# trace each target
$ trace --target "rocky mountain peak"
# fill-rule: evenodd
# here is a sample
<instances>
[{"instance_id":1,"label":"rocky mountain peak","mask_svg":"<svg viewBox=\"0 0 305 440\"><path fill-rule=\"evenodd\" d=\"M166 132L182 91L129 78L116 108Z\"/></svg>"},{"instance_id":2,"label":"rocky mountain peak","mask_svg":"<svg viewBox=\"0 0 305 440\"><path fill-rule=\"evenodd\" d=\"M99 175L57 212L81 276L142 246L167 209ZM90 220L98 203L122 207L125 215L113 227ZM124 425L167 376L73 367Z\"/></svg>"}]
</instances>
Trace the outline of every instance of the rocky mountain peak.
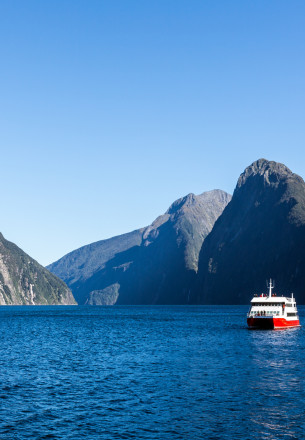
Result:
<instances>
[{"instance_id":1,"label":"rocky mountain peak","mask_svg":"<svg viewBox=\"0 0 305 440\"><path fill-rule=\"evenodd\" d=\"M76 300L81 304L187 304L197 302L197 299L191 296L191 288L194 284L198 267L199 253L203 242L212 229L216 221L232 198L222 190L214 190L198 195L191 193L173 202L166 213L156 218L151 225L138 231L95 243L76 250L49 266L50 270L62 277L73 290Z\"/></svg>"},{"instance_id":2,"label":"rocky mountain peak","mask_svg":"<svg viewBox=\"0 0 305 440\"><path fill-rule=\"evenodd\" d=\"M265 279L275 278L280 291L294 291L296 295L305 296L303 291L305 267L304 251L305 229L305 185L303 179L282 164L264 159L260 159L246 168L239 178L231 203L227 206L216 223L212 231L203 243L199 260L199 276L202 302L213 303L247 303L255 290L261 291L264 286Z\"/></svg>"},{"instance_id":3,"label":"rocky mountain peak","mask_svg":"<svg viewBox=\"0 0 305 440\"><path fill-rule=\"evenodd\" d=\"M190 206L197 202L196 201L197 196L195 194L191 193L189 193L189 194L179 199L172 203L172 204L166 212L166 214L174 214L178 212L184 205Z\"/></svg>"},{"instance_id":4,"label":"rocky mountain peak","mask_svg":"<svg viewBox=\"0 0 305 440\"><path fill-rule=\"evenodd\" d=\"M302 180L300 177L292 173L290 169L283 164L277 162L271 161L264 159L259 159L246 168L244 172L240 176L238 180L236 189L239 189L251 180L256 179L263 181L265 186L270 185L276 185L288 179L293 178L298 178Z\"/></svg>"},{"instance_id":5,"label":"rocky mountain peak","mask_svg":"<svg viewBox=\"0 0 305 440\"><path fill-rule=\"evenodd\" d=\"M172 203L172 204L166 212L165 215L171 215L188 210L194 208L195 210L199 206L211 206L211 209L214 204L220 203L224 203L226 205L230 201L232 196L224 191L217 189L208 191L198 195L191 193L179 199Z\"/></svg>"}]
</instances>

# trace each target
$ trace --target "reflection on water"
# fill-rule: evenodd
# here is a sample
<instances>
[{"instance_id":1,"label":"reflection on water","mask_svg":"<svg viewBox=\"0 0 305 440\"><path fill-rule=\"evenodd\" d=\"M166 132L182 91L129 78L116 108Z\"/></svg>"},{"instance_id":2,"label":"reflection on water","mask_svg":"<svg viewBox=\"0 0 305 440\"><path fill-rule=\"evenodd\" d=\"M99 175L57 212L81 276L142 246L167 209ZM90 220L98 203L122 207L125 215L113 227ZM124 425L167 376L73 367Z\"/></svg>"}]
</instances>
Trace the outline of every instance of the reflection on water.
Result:
<instances>
[{"instance_id":1,"label":"reflection on water","mask_svg":"<svg viewBox=\"0 0 305 440\"><path fill-rule=\"evenodd\" d=\"M305 335L303 327L278 331L248 331L246 322L247 307L178 307L6 307L0 309L0 440L45 439L117 439L178 440L220 439L265 440L303 439L305 430L304 421L305 396L304 381L305 374L304 363ZM299 307L301 323L305 321L305 307Z\"/></svg>"},{"instance_id":2,"label":"reflection on water","mask_svg":"<svg viewBox=\"0 0 305 440\"><path fill-rule=\"evenodd\" d=\"M304 343L304 332L303 327L291 329L286 329L279 331L265 331L251 332L250 343L251 350L255 355L251 357L251 381L250 390L254 404L250 416L251 423L257 426L257 432L261 439L278 439L291 438L296 439L303 438L304 400L304 363L303 359ZM257 401L261 401L262 405L256 405Z\"/></svg>"}]
</instances>

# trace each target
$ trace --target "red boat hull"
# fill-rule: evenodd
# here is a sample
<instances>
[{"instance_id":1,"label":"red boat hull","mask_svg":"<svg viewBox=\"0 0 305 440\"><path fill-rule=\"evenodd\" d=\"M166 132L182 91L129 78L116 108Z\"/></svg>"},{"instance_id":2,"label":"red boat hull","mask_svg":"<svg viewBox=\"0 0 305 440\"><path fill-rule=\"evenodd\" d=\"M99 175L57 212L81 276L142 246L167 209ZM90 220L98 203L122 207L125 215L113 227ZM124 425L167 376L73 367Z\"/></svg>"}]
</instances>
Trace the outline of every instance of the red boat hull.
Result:
<instances>
[{"instance_id":1,"label":"red boat hull","mask_svg":"<svg viewBox=\"0 0 305 440\"><path fill-rule=\"evenodd\" d=\"M269 329L276 329L292 327L296 327L300 326L299 321L300 320L293 320L289 321L284 318L264 317L250 317L252 318L247 318L247 323L250 328Z\"/></svg>"}]
</instances>

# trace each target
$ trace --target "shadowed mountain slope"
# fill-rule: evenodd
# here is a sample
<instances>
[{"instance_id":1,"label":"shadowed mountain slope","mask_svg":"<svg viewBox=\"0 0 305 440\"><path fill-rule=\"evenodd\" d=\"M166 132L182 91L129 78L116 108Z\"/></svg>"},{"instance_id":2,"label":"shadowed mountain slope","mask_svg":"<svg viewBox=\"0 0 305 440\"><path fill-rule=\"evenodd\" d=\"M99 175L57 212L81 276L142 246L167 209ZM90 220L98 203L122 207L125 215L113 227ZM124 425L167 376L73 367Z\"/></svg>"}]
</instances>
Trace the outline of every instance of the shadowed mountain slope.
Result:
<instances>
[{"instance_id":1,"label":"shadowed mountain slope","mask_svg":"<svg viewBox=\"0 0 305 440\"><path fill-rule=\"evenodd\" d=\"M294 292L299 303L305 303L305 187L303 179L289 170L285 165L260 159L247 168L239 179L231 201L217 221L212 231L204 242L200 253L198 277L198 302L212 304L247 304L255 292L259 293L266 290L266 279L273 278L276 283L276 292L282 294Z\"/></svg>"},{"instance_id":2,"label":"shadowed mountain slope","mask_svg":"<svg viewBox=\"0 0 305 440\"><path fill-rule=\"evenodd\" d=\"M40 265L14 244L6 240L0 232L0 305L35 305L76 304L71 292L63 281Z\"/></svg>"},{"instance_id":3,"label":"shadowed mountain slope","mask_svg":"<svg viewBox=\"0 0 305 440\"><path fill-rule=\"evenodd\" d=\"M165 214L160 216L148 227L126 234L86 246L70 253L48 267L54 273L63 279L71 288L78 304L185 304L193 302L192 292L198 266L198 258L202 243L211 230L216 220L232 197L219 189L198 195L190 194L174 202Z\"/></svg>"},{"instance_id":4,"label":"shadowed mountain slope","mask_svg":"<svg viewBox=\"0 0 305 440\"><path fill-rule=\"evenodd\" d=\"M73 285L77 282L83 282L93 276L95 272L104 268L106 263L110 260L113 259L116 254L119 254L135 246L139 246L142 242L142 236L144 228L118 236L108 239L99 241L82 247L71 252L47 267L48 269L62 279L69 285Z\"/></svg>"}]
</instances>

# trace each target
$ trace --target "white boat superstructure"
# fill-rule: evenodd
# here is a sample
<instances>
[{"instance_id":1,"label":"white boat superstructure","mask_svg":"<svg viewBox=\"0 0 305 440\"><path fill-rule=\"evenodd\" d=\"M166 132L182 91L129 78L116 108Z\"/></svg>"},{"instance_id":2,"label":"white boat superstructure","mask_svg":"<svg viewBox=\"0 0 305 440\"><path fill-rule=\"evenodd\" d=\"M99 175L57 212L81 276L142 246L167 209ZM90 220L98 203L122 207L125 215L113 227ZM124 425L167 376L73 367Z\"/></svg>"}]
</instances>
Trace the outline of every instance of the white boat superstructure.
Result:
<instances>
[{"instance_id":1,"label":"white boat superstructure","mask_svg":"<svg viewBox=\"0 0 305 440\"><path fill-rule=\"evenodd\" d=\"M291 297L282 296L278 296L272 292L274 285L271 279L268 286L269 290L269 294L262 294L259 296L255 295L251 301L251 306L247 316L247 322L249 327L254 328L282 328L299 326L299 319L295 299L292 293Z\"/></svg>"}]
</instances>

